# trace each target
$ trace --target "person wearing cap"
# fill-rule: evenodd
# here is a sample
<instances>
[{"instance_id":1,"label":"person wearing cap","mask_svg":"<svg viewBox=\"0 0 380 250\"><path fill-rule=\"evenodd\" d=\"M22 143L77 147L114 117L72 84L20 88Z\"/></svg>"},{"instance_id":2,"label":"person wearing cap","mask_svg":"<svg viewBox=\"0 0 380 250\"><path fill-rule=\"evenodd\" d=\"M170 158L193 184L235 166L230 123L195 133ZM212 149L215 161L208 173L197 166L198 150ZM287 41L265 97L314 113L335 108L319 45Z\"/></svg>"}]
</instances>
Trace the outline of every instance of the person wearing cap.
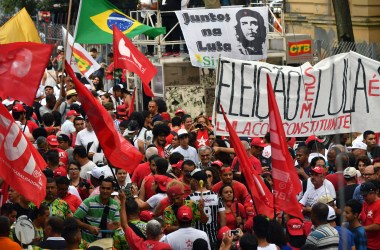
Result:
<instances>
[{"instance_id":1,"label":"person wearing cap","mask_svg":"<svg viewBox=\"0 0 380 250\"><path fill-rule=\"evenodd\" d=\"M329 211L328 214L327 221L330 225L331 226L337 230L339 235L339 245L338 249L341 250L348 250L357 249L355 248L354 235L347 228L339 226L336 223L336 219L337 217L334 208L330 206L328 206Z\"/></svg>"},{"instance_id":2,"label":"person wearing cap","mask_svg":"<svg viewBox=\"0 0 380 250\"><path fill-rule=\"evenodd\" d=\"M319 166L315 166L311 171L311 175L310 180L312 184L313 188L307 189L299 203L303 206L303 212L306 216L309 215L312 210L312 206L317 203L318 199L323 195L330 194L328 190L325 186L324 184L325 176L325 169Z\"/></svg>"},{"instance_id":3,"label":"person wearing cap","mask_svg":"<svg viewBox=\"0 0 380 250\"><path fill-rule=\"evenodd\" d=\"M61 131L65 133L66 134L74 133L76 130L75 126L74 128L74 123L73 123L75 118L81 115L74 110L71 110L66 113L66 119L61 126Z\"/></svg>"},{"instance_id":4,"label":"person wearing cap","mask_svg":"<svg viewBox=\"0 0 380 250\"><path fill-rule=\"evenodd\" d=\"M177 152L181 153L184 157L185 160L192 160L196 165L199 161L198 154L197 155L197 150L193 147L189 145L189 135L186 129L179 129L177 135L178 133L179 143L180 141L180 146L173 150L173 152Z\"/></svg>"},{"instance_id":5,"label":"person wearing cap","mask_svg":"<svg viewBox=\"0 0 380 250\"><path fill-rule=\"evenodd\" d=\"M253 138L251 142L251 152L250 161L258 174L261 174L263 170L264 171L269 169L268 159L266 158L262 155L264 148L269 145L264 143L263 139L259 138Z\"/></svg>"},{"instance_id":6,"label":"person wearing cap","mask_svg":"<svg viewBox=\"0 0 380 250\"><path fill-rule=\"evenodd\" d=\"M126 197L124 193L119 193L119 199L121 204L120 215L121 226L125 233L125 237L128 243L132 249L139 249L146 250L150 249L157 250L169 250L173 248L169 244L161 241L162 235L162 228L160 223L156 220L150 220L146 225L146 238L142 237L135 232L131 227L128 222L128 218L130 215L127 211L126 206L127 208L127 201Z\"/></svg>"},{"instance_id":7,"label":"person wearing cap","mask_svg":"<svg viewBox=\"0 0 380 250\"><path fill-rule=\"evenodd\" d=\"M100 230L114 230L118 228L120 224L120 207L118 203L110 197L113 191L113 181L114 181L112 177L107 177L102 179L100 185L100 194L85 199L79 207L74 214L74 216L78 221L78 223L82 230L82 235L83 239L90 243L105 236L100 233Z\"/></svg>"},{"instance_id":8,"label":"person wearing cap","mask_svg":"<svg viewBox=\"0 0 380 250\"><path fill-rule=\"evenodd\" d=\"M70 136L62 133L57 136L57 140L59 144L58 147L59 148L65 151L67 151L66 152L68 156L68 162L72 162L73 160L73 150L74 150L71 146L71 141Z\"/></svg>"},{"instance_id":9,"label":"person wearing cap","mask_svg":"<svg viewBox=\"0 0 380 250\"><path fill-rule=\"evenodd\" d=\"M360 216L360 220L366 232L367 236L367 249L379 249L379 245L378 241L380 236L380 203L378 183L377 181L371 181L373 180L361 184L360 189L360 193L363 197L364 201L362 209Z\"/></svg>"},{"instance_id":10,"label":"person wearing cap","mask_svg":"<svg viewBox=\"0 0 380 250\"><path fill-rule=\"evenodd\" d=\"M62 166L66 167L69 161L69 157L68 152L60 148L59 147L59 143L56 136L54 135L50 135L47 137L48 149L51 150L55 150L58 152L59 160L59 165Z\"/></svg>"},{"instance_id":11,"label":"person wearing cap","mask_svg":"<svg viewBox=\"0 0 380 250\"><path fill-rule=\"evenodd\" d=\"M286 221L286 225L285 230L286 228L286 235L288 239L288 245L289 245L294 248L298 248L302 247L305 243L306 239L306 236L304 230L304 224L302 220L298 218L291 218Z\"/></svg>"},{"instance_id":12,"label":"person wearing cap","mask_svg":"<svg viewBox=\"0 0 380 250\"><path fill-rule=\"evenodd\" d=\"M62 123L64 123L65 119L69 118L68 117L68 112L70 112L70 108L72 104L78 101L78 95L75 89L71 89L66 92L66 100L62 102L58 110L61 113L62 117Z\"/></svg>"},{"instance_id":13,"label":"person wearing cap","mask_svg":"<svg viewBox=\"0 0 380 250\"><path fill-rule=\"evenodd\" d=\"M311 218L314 228L314 230L307 236L306 244L311 244L316 246L320 249L338 249L339 245L339 235L336 229L329 225L327 221L328 216L329 212L329 209L327 205L322 203L315 203L311 210Z\"/></svg>"},{"instance_id":14,"label":"person wearing cap","mask_svg":"<svg viewBox=\"0 0 380 250\"><path fill-rule=\"evenodd\" d=\"M175 112L175 114L174 112L175 116L177 116L181 118L186 114L184 110L180 108L178 108Z\"/></svg>"},{"instance_id":15,"label":"person wearing cap","mask_svg":"<svg viewBox=\"0 0 380 250\"><path fill-rule=\"evenodd\" d=\"M171 169L169 173L174 179L178 179L182 178L182 165L184 161L184 157L179 153L177 152L170 155L168 160L171 167Z\"/></svg>"},{"instance_id":16,"label":"person wearing cap","mask_svg":"<svg viewBox=\"0 0 380 250\"><path fill-rule=\"evenodd\" d=\"M358 141L353 143L352 146L347 148L354 156L357 161L358 157L363 155L367 156L367 144L363 143L365 142Z\"/></svg>"},{"instance_id":17,"label":"person wearing cap","mask_svg":"<svg viewBox=\"0 0 380 250\"><path fill-rule=\"evenodd\" d=\"M202 146L198 148L198 155L200 160L198 164L197 163L197 168L203 169L203 170L208 167L211 167L212 148L209 146Z\"/></svg>"},{"instance_id":18,"label":"person wearing cap","mask_svg":"<svg viewBox=\"0 0 380 250\"><path fill-rule=\"evenodd\" d=\"M26 120L26 111L23 105L19 103L18 103L14 105L12 109L12 116L16 123L25 134L30 134L30 131L27 125L25 124Z\"/></svg>"},{"instance_id":19,"label":"person wearing cap","mask_svg":"<svg viewBox=\"0 0 380 250\"><path fill-rule=\"evenodd\" d=\"M195 228L206 232L210 240L210 243L213 249L217 247L217 234L218 228L222 227L226 225L226 219L225 208L221 199L218 194L210 190L206 187L207 181L207 175L204 170L196 169L191 174L191 183L190 181L191 189L195 191L187 196L185 200L191 200L197 203L202 200L204 201L204 210L207 211L208 220L207 223L202 223L198 220L195 224ZM201 187L201 182L204 184Z\"/></svg>"},{"instance_id":20,"label":"person wearing cap","mask_svg":"<svg viewBox=\"0 0 380 250\"><path fill-rule=\"evenodd\" d=\"M344 204L352 198L355 190L358 185L357 180L357 175L358 171L353 167L347 167L343 172L344 180L345 178L346 185L337 191L337 206L342 209L344 208ZM339 197L342 193L343 195L343 199Z\"/></svg>"},{"instance_id":21,"label":"person wearing cap","mask_svg":"<svg viewBox=\"0 0 380 250\"><path fill-rule=\"evenodd\" d=\"M371 181L377 181L379 178L379 167L375 167L374 165L370 165L366 167L363 172L362 175L365 181L364 183ZM360 201L362 204L364 201L362 194L361 196L360 188L363 183L356 187L353 195L353 199Z\"/></svg>"},{"instance_id":22,"label":"person wearing cap","mask_svg":"<svg viewBox=\"0 0 380 250\"><path fill-rule=\"evenodd\" d=\"M180 250L189 248L195 240L200 238L205 239L208 245L208 249L212 249L210 243L209 239L207 235L204 231L196 229L192 227L193 216L193 212L191 208L187 205L183 205L178 208L176 215L178 222L178 230L175 231L168 234L162 238L163 242L167 242L174 250Z\"/></svg>"},{"instance_id":23,"label":"person wearing cap","mask_svg":"<svg viewBox=\"0 0 380 250\"><path fill-rule=\"evenodd\" d=\"M352 199L345 204L344 211L345 220L347 223L346 227L351 231L354 236L354 239L356 250L366 250L367 248L367 236L364 228L361 224L359 220L359 217L362 209L362 205L359 201Z\"/></svg>"},{"instance_id":24,"label":"person wearing cap","mask_svg":"<svg viewBox=\"0 0 380 250\"><path fill-rule=\"evenodd\" d=\"M58 152L58 148L52 148L47 151L45 155L47 166L47 167L53 171L55 177L56 176L67 176L66 165L68 164L68 160L67 153L61 149L60 148ZM49 138L47 143L57 143L56 138ZM62 153L62 151L67 154L64 154L60 156L60 153Z\"/></svg>"}]
</instances>

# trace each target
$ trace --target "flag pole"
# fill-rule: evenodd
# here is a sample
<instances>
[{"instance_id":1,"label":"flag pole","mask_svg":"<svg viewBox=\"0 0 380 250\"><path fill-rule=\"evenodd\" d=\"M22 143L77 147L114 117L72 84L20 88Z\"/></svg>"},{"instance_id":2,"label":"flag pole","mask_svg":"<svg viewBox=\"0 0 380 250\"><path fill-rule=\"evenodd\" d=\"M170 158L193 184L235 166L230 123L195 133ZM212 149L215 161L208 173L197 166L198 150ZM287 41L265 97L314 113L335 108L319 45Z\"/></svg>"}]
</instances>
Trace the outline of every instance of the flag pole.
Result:
<instances>
[{"instance_id":1,"label":"flag pole","mask_svg":"<svg viewBox=\"0 0 380 250\"><path fill-rule=\"evenodd\" d=\"M66 29L66 35L64 39L65 39L65 44L64 50L65 52L63 56L62 71L62 75L63 75L65 68L66 54L68 43L68 37L70 25L71 14L72 4L72 0L70 0L69 3L68 17ZM63 85L63 80L61 80L62 85ZM64 77L61 78L64 79ZM71 62L71 57L70 60ZM64 86L60 86L62 87Z\"/></svg>"},{"instance_id":2,"label":"flag pole","mask_svg":"<svg viewBox=\"0 0 380 250\"><path fill-rule=\"evenodd\" d=\"M108 160L108 165L111 171L115 181L117 185L117 190L120 191L121 189L121 187L117 180L115 173L113 170L113 166Z\"/></svg>"}]
</instances>

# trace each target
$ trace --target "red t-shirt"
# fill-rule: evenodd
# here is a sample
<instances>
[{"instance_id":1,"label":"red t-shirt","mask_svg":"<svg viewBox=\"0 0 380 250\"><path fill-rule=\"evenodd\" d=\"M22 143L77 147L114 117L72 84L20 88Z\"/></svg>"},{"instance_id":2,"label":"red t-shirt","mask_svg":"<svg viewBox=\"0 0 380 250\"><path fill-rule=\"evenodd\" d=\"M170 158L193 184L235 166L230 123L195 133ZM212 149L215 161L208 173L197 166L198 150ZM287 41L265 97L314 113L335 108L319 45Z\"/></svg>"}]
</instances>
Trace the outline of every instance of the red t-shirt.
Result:
<instances>
[{"instance_id":1,"label":"red t-shirt","mask_svg":"<svg viewBox=\"0 0 380 250\"><path fill-rule=\"evenodd\" d=\"M169 244L162 242L151 240L145 240L145 241L137 235L136 234L130 227L124 227L123 229L125 233L126 239L130 246L132 250L171 250L172 248Z\"/></svg>"},{"instance_id":2,"label":"red t-shirt","mask_svg":"<svg viewBox=\"0 0 380 250\"><path fill-rule=\"evenodd\" d=\"M202 146L210 146L209 143L209 139L208 130L207 128L203 130L198 130L196 136L195 144L195 148L197 149Z\"/></svg>"},{"instance_id":3,"label":"red t-shirt","mask_svg":"<svg viewBox=\"0 0 380 250\"><path fill-rule=\"evenodd\" d=\"M335 174L330 174L326 176L326 179L330 181L333 185L335 189L335 190L339 190L339 189L344 187L345 185L346 187L346 181L344 177L343 173L333 173Z\"/></svg>"},{"instance_id":4,"label":"red t-shirt","mask_svg":"<svg viewBox=\"0 0 380 250\"><path fill-rule=\"evenodd\" d=\"M253 167L259 175L262 174L262 168L260 160L253 156L252 156L248 158ZM240 164L237 157L234 157L233 161L231 165L232 169L234 169L234 171L241 172L240 165Z\"/></svg>"},{"instance_id":5,"label":"red t-shirt","mask_svg":"<svg viewBox=\"0 0 380 250\"><path fill-rule=\"evenodd\" d=\"M106 78L107 80L111 80L113 79L114 63L113 61L108 67L107 70L108 71L112 73L106 73Z\"/></svg>"},{"instance_id":6,"label":"red t-shirt","mask_svg":"<svg viewBox=\"0 0 380 250\"><path fill-rule=\"evenodd\" d=\"M224 213L226 214L226 226L227 226L232 230L237 228L237 224L235 216L237 215L236 210L236 203L238 206L239 216L244 219L245 217L246 219L246 215L244 206L240 203L235 202L231 205L231 209L232 211Z\"/></svg>"},{"instance_id":7,"label":"red t-shirt","mask_svg":"<svg viewBox=\"0 0 380 250\"><path fill-rule=\"evenodd\" d=\"M380 224L380 199L378 199L378 200L371 204L364 202L360 216L361 223L363 226L367 226L373 224ZM367 236L367 244L368 248L375 249L379 249L378 241L380 238L380 230L376 231L370 231L366 232Z\"/></svg>"},{"instance_id":8,"label":"red t-shirt","mask_svg":"<svg viewBox=\"0 0 380 250\"><path fill-rule=\"evenodd\" d=\"M145 201L147 200L155 194L156 193L152 190L152 186L154 181L154 177L153 175L149 175L144 178L145 182L144 184L145 190Z\"/></svg>"},{"instance_id":9,"label":"red t-shirt","mask_svg":"<svg viewBox=\"0 0 380 250\"><path fill-rule=\"evenodd\" d=\"M232 182L232 186L234 193L235 200L236 200L245 206L249 204L252 205L251 199L247 189L244 184L241 183L237 181L233 180ZM224 185L222 181L220 181L213 186L212 189L213 192L219 193L220 188Z\"/></svg>"},{"instance_id":10,"label":"red t-shirt","mask_svg":"<svg viewBox=\"0 0 380 250\"><path fill-rule=\"evenodd\" d=\"M31 134L32 133L33 133L34 130L40 127L33 121L29 120L27 122L27 126Z\"/></svg>"},{"instance_id":11,"label":"red t-shirt","mask_svg":"<svg viewBox=\"0 0 380 250\"><path fill-rule=\"evenodd\" d=\"M60 165L64 165L66 167L68 164L68 153L64 150L60 148L53 148L58 151L59 155L59 157Z\"/></svg>"},{"instance_id":12,"label":"red t-shirt","mask_svg":"<svg viewBox=\"0 0 380 250\"><path fill-rule=\"evenodd\" d=\"M71 211L74 213L75 213L75 212L82 202L77 196L70 193L68 193L66 197L61 200L63 200L67 202L69 206Z\"/></svg>"},{"instance_id":13,"label":"red t-shirt","mask_svg":"<svg viewBox=\"0 0 380 250\"><path fill-rule=\"evenodd\" d=\"M132 183L137 183L138 187L142 186L141 185L142 180L151 173L150 165L149 162L145 162L138 165L134 171L132 177Z\"/></svg>"}]
</instances>

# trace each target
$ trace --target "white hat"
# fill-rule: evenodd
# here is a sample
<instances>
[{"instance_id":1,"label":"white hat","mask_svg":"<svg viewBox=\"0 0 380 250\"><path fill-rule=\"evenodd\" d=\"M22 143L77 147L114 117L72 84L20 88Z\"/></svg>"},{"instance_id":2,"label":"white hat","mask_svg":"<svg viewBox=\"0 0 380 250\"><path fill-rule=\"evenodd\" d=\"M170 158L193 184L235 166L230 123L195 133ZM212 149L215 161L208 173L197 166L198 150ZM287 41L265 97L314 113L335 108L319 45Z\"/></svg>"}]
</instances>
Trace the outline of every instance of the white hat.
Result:
<instances>
[{"instance_id":1,"label":"white hat","mask_svg":"<svg viewBox=\"0 0 380 250\"><path fill-rule=\"evenodd\" d=\"M334 201L334 198L329 194L324 194L326 195L322 195L318 198L318 202L326 204Z\"/></svg>"},{"instance_id":2,"label":"white hat","mask_svg":"<svg viewBox=\"0 0 380 250\"><path fill-rule=\"evenodd\" d=\"M99 179L103 176L103 178L106 178L110 176L113 176L111 171L109 167L108 166L105 166L101 167L95 167L90 171L86 172L89 174L93 176L94 178Z\"/></svg>"},{"instance_id":3,"label":"white hat","mask_svg":"<svg viewBox=\"0 0 380 250\"><path fill-rule=\"evenodd\" d=\"M344 178L352 178L356 176L357 176L357 170L353 167L347 167L343 172Z\"/></svg>"},{"instance_id":4,"label":"white hat","mask_svg":"<svg viewBox=\"0 0 380 250\"><path fill-rule=\"evenodd\" d=\"M360 142L354 142L352 146L347 148L350 150L355 149L358 149L367 150L367 146L364 142L358 141Z\"/></svg>"},{"instance_id":5,"label":"white hat","mask_svg":"<svg viewBox=\"0 0 380 250\"><path fill-rule=\"evenodd\" d=\"M188 133L186 129L179 129L177 133L178 137L180 137L184 135L188 135Z\"/></svg>"},{"instance_id":6,"label":"white hat","mask_svg":"<svg viewBox=\"0 0 380 250\"><path fill-rule=\"evenodd\" d=\"M57 47L57 49L63 51L64 49L64 47L60 45L60 46Z\"/></svg>"},{"instance_id":7,"label":"white hat","mask_svg":"<svg viewBox=\"0 0 380 250\"><path fill-rule=\"evenodd\" d=\"M4 99L2 102L2 103L4 106L8 106L13 104L13 101L11 101L8 99Z\"/></svg>"},{"instance_id":8,"label":"white hat","mask_svg":"<svg viewBox=\"0 0 380 250\"><path fill-rule=\"evenodd\" d=\"M332 221L336 219L336 214L334 208L333 208L330 206L328 206L329 210L328 214L327 221Z\"/></svg>"}]
</instances>

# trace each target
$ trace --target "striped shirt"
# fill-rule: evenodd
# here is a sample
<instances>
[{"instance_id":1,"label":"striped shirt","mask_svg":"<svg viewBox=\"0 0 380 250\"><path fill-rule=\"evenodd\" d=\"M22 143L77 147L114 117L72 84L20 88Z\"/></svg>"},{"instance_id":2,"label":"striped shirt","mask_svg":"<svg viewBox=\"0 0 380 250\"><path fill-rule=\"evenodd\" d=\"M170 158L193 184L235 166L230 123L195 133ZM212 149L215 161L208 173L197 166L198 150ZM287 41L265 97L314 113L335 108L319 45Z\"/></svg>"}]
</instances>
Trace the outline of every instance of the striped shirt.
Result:
<instances>
[{"instance_id":1,"label":"striped shirt","mask_svg":"<svg viewBox=\"0 0 380 250\"><path fill-rule=\"evenodd\" d=\"M99 195L95 195L84 200L74 214L74 217L78 219L84 220L84 222L93 226L99 227L103 213L103 211L106 206L100 203ZM108 206L110 207L107 219L107 223L118 222L120 221L120 216L119 212L120 208L119 204L114 200L111 197ZM92 234L88 230L83 230L82 233L83 239L90 243L98 239L98 237Z\"/></svg>"},{"instance_id":2,"label":"striped shirt","mask_svg":"<svg viewBox=\"0 0 380 250\"><path fill-rule=\"evenodd\" d=\"M209 237L211 246L215 245L217 241L217 234L219 229L218 226L218 216L219 212L224 212L225 208L222 201L216 193L212 191L208 190L208 191L202 193L204 202L205 202L204 208L204 212L208 217L207 223L201 223L200 221L196 221L195 228L203 231L207 233L208 237ZM201 193L196 191L187 196L186 200L191 200L197 202L201 199Z\"/></svg>"},{"instance_id":3,"label":"striped shirt","mask_svg":"<svg viewBox=\"0 0 380 250\"><path fill-rule=\"evenodd\" d=\"M339 245L339 235L337 230L328 224L324 224L319 226L315 229L315 230L311 232L307 238L306 243L315 245L320 249L325 249L329 250L338 249Z\"/></svg>"}]
</instances>

